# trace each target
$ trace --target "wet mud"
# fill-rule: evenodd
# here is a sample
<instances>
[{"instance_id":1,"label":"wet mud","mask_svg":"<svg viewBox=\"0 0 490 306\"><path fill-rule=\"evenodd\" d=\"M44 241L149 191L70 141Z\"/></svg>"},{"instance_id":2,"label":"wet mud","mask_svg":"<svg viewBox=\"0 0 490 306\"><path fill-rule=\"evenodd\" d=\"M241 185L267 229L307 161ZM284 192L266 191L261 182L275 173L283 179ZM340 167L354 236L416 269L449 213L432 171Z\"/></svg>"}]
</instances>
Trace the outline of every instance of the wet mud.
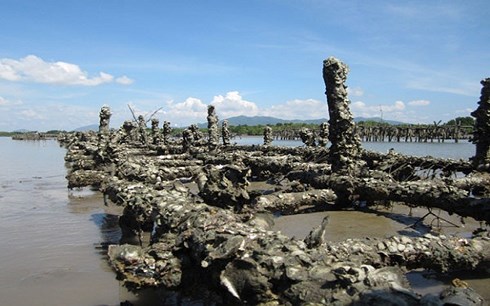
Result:
<instances>
[{"instance_id":1,"label":"wet mud","mask_svg":"<svg viewBox=\"0 0 490 306\"><path fill-rule=\"evenodd\" d=\"M420 219L428 212L425 208L411 208L401 205L394 205L390 207L379 207L375 210L353 211L339 211L319 212L306 214L276 217L273 229L279 231L292 238L306 237L313 227L319 224L326 215L330 215L330 221L326 228L325 235L325 240L335 242L343 241L347 239L371 237L384 238L394 235L400 235L417 236L428 233L435 232L447 235L456 235L460 237L471 237L474 230L480 228L481 224L469 218L462 223L460 217L453 215L452 216L441 210L434 212L438 216L455 224L449 223L432 215L420 222ZM415 269L405 274L413 290L420 295L436 294L451 284L454 279L460 279L466 282L486 300L490 301L490 282L489 273L485 271L462 271L444 274L433 271L426 271L422 269ZM417 222L421 223L414 228L410 227Z\"/></svg>"}]
</instances>

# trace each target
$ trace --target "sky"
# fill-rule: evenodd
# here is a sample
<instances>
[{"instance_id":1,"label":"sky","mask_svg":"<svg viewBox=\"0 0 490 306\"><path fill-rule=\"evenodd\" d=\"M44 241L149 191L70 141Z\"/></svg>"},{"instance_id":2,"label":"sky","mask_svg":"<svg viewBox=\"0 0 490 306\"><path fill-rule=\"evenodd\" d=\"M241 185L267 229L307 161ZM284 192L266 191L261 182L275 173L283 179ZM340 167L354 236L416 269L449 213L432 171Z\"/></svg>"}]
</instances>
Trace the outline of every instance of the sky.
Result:
<instances>
[{"instance_id":1,"label":"sky","mask_svg":"<svg viewBox=\"0 0 490 306\"><path fill-rule=\"evenodd\" d=\"M220 119L241 115L273 116L284 119L308 119L329 118L322 75L322 61L332 55L350 66L347 83L353 116L374 117L411 123L446 122L456 117L467 116L478 106L482 79L490 76L490 2L486 0L458 1L397 1L375 0L370 1L320 0L167 0L157 1L133 0L59 0L0 0L0 131L27 130L70 130L99 122L99 110L105 104L112 110L111 127L118 128L126 120L133 120L129 107L138 115L149 116L158 109L154 117L171 122L174 127L206 122L208 104L214 105Z\"/></svg>"}]
</instances>

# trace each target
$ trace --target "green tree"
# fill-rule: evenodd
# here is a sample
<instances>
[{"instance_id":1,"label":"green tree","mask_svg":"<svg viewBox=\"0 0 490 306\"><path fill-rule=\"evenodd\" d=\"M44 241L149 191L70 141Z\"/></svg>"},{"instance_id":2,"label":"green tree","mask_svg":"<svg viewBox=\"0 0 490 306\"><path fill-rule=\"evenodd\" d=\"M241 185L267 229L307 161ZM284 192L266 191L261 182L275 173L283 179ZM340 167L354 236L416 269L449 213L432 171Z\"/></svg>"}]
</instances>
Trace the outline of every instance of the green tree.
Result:
<instances>
[{"instance_id":1,"label":"green tree","mask_svg":"<svg viewBox=\"0 0 490 306\"><path fill-rule=\"evenodd\" d=\"M463 126L473 126L475 122L475 120L473 117L467 116L465 117L458 117L454 119L448 121L448 122L444 124L448 126L453 126L458 124L458 123L462 125Z\"/></svg>"}]
</instances>

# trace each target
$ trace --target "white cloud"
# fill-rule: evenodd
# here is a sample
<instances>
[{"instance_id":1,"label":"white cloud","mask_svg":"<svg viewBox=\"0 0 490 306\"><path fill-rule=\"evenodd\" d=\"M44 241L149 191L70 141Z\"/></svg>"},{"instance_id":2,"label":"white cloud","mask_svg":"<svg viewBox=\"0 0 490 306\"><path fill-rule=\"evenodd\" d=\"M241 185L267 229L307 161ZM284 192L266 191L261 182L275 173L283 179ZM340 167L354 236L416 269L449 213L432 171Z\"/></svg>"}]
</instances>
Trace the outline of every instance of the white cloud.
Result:
<instances>
[{"instance_id":1,"label":"white cloud","mask_svg":"<svg viewBox=\"0 0 490 306\"><path fill-rule=\"evenodd\" d=\"M407 103L408 105L413 106L426 106L430 104L430 101L426 100L413 100L415 101L411 101Z\"/></svg>"},{"instance_id":2,"label":"white cloud","mask_svg":"<svg viewBox=\"0 0 490 306\"><path fill-rule=\"evenodd\" d=\"M125 76L123 76L116 78L116 82L123 85L129 85L135 82L131 79L124 75Z\"/></svg>"},{"instance_id":3,"label":"white cloud","mask_svg":"<svg viewBox=\"0 0 490 306\"><path fill-rule=\"evenodd\" d=\"M308 99L304 100L299 99L291 100L283 104L274 105L259 112L263 115L277 117L283 119L317 119L324 118L328 117L328 110L326 102L321 102L317 100L313 99Z\"/></svg>"},{"instance_id":4,"label":"white cloud","mask_svg":"<svg viewBox=\"0 0 490 306\"><path fill-rule=\"evenodd\" d=\"M353 96L360 97L364 95L364 92L362 88L358 87L353 87L355 88L348 87L347 90L349 96Z\"/></svg>"},{"instance_id":5,"label":"white cloud","mask_svg":"<svg viewBox=\"0 0 490 306\"><path fill-rule=\"evenodd\" d=\"M248 116L253 116L260 115L277 117L283 119L316 119L328 117L328 111L326 103L313 99L300 100L300 99L293 100L266 108L260 109L256 103L244 99L238 91L230 91L223 95L216 95L209 104L216 106L216 112L220 120L231 117L243 115ZM156 117L160 119L169 121L174 125L183 126L187 126L194 123L202 123L206 122L208 104L197 98L189 97L185 101L177 103L172 100L167 101L162 111L160 111ZM133 106L132 107L137 115L141 114L146 116L150 113L139 111L137 107Z\"/></svg>"},{"instance_id":6,"label":"white cloud","mask_svg":"<svg viewBox=\"0 0 490 306\"><path fill-rule=\"evenodd\" d=\"M96 76L91 77L77 65L60 61L56 62L47 62L40 58L34 55L29 55L19 60L10 59L6 58L0 59L0 78L11 81L30 81L40 83L66 85L72 85L95 86L114 81L114 76L104 72L101 72ZM132 82L128 77L123 76L116 79L116 82L127 85Z\"/></svg>"},{"instance_id":7,"label":"white cloud","mask_svg":"<svg viewBox=\"0 0 490 306\"><path fill-rule=\"evenodd\" d=\"M173 110L181 112L199 112L206 111L207 109L207 105L203 103L200 99L191 97L189 97L183 102L175 104L172 108Z\"/></svg>"},{"instance_id":8,"label":"white cloud","mask_svg":"<svg viewBox=\"0 0 490 306\"><path fill-rule=\"evenodd\" d=\"M20 80L20 76L18 76L14 68L8 62L12 60L5 59L1 59L0 62L0 78L11 81L16 81Z\"/></svg>"},{"instance_id":9,"label":"white cloud","mask_svg":"<svg viewBox=\"0 0 490 306\"><path fill-rule=\"evenodd\" d=\"M356 101L351 104L351 108L353 112L357 113L361 116L366 116L370 117L375 116L379 116L383 113L391 113L403 111L405 108L405 103L402 101L396 101L391 105L368 105L361 101Z\"/></svg>"},{"instance_id":10,"label":"white cloud","mask_svg":"<svg viewBox=\"0 0 490 306\"><path fill-rule=\"evenodd\" d=\"M307 99L303 100L299 99L292 100L285 103L276 105L266 108L259 108L256 103L244 99L238 91L230 91L223 95L215 95L209 105L216 106L216 112L220 120L231 117L243 115L246 116L254 116L258 115L265 116L271 116L283 119L311 119L328 118L328 110L326 102L321 102L314 99ZM196 123L202 123L206 122L208 104L197 98L189 97L185 101L177 103L172 100L167 101L162 111L158 112L156 117L162 120L170 121L172 125L185 126ZM132 104L132 107L136 115L143 114L146 118L151 112L140 111L137 107ZM137 101L139 105L143 102Z\"/></svg>"},{"instance_id":11,"label":"white cloud","mask_svg":"<svg viewBox=\"0 0 490 306\"><path fill-rule=\"evenodd\" d=\"M392 106L386 106L387 110L385 111L398 111L403 110L405 109L405 105L403 101L395 101L394 105ZM385 107L385 106L382 106L384 111Z\"/></svg>"},{"instance_id":12,"label":"white cloud","mask_svg":"<svg viewBox=\"0 0 490 306\"><path fill-rule=\"evenodd\" d=\"M354 117L380 117L384 119L395 120L408 123L427 123L432 122L427 113L416 112L412 109L407 109L406 104L402 101L396 101L392 104L386 105L387 104L369 105L361 101L357 101L351 104L351 109L353 113ZM416 103L422 103L419 105L426 105L420 101Z\"/></svg>"},{"instance_id":13,"label":"white cloud","mask_svg":"<svg viewBox=\"0 0 490 306\"><path fill-rule=\"evenodd\" d=\"M405 104L403 101L396 101L392 104L387 104L369 105L361 101L356 101L351 104L351 109L355 117L381 117L385 119L398 120L404 122L412 122L421 123L427 121L429 117L427 117L422 114L418 114L412 111L408 111L406 106L426 106L430 104L430 101L426 100L414 100Z\"/></svg>"},{"instance_id":14,"label":"white cloud","mask_svg":"<svg viewBox=\"0 0 490 306\"><path fill-rule=\"evenodd\" d=\"M155 117L163 121L163 120L170 121L172 125L183 126L187 126L191 124L206 122L208 104L197 98L193 97L189 97L181 102L176 102L173 100L168 100L162 110L157 113ZM218 116L220 120L234 116L245 115L253 116L258 114L259 110L256 104L252 102L244 100L238 91L230 91L223 95L214 96L209 105L214 105ZM131 105L136 115L143 114L145 117L150 115L150 112L141 111L131 103ZM142 103L142 101L138 101L138 105Z\"/></svg>"},{"instance_id":15,"label":"white cloud","mask_svg":"<svg viewBox=\"0 0 490 306\"><path fill-rule=\"evenodd\" d=\"M226 92L225 96L219 95L214 97L211 103L213 105L216 107L216 111L221 117L226 118L242 115L250 116L254 116L258 114L259 110L256 104L252 102L244 100L238 91L231 91L227 93Z\"/></svg>"},{"instance_id":16,"label":"white cloud","mask_svg":"<svg viewBox=\"0 0 490 306\"><path fill-rule=\"evenodd\" d=\"M25 109L19 112L20 116L24 118L24 119L33 120L41 120L46 119L46 117L36 110L32 109Z\"/></svg>"},{"instance_id":17,"label":"white cloud","mask_svg":"<svg viewBox=\"0 0 490 306\"><path fill-rule=\"evenodd\" d=\"M355 110L356 109L365 109L367 107L365 103L361 101L355 101L357 102L352 102L351 105L351 109Z\"/></svg>"},{"instance_id":18,"label":"white cloud","mask_svg":"<svg viewBox=\"0 0 490 306\"><path fill-rule=\"evenodd\" d=\"M10 106L21 105L22 103L22 101L11 101L4 98L0 96L0 106L5 106L3 107Z\"/></svg>"},{"instance_id":19,"label":"white cloud","mask_svg":"<svg viewBox=\"0 0 490 306\"><path fill-rule=\"evenodd\" d=\"M272 116L287 120L296 119L313 119L328 118L328 108L326 102L313 99L296 99L264 108L259 108L256 103L244 99L238 91L231 91L221 95L215 95L209 104L196 97L189 97L180 102L169 100L163 104L163 108L153 116L159 119L162 124L165 119L175 126L186 126L197 123L206 123L208 104L214 105L220 120L233 116L244 115L252 116L257 115ZM11 101L0 96L0 129L10 129L25 128L35 130L64 129L68 130L87 125L98 123L98 113L100 108L93 108L93 106L70 105L59 103L44 103L37 105L20 101ZM411 109L407 109L405 102L399 101L386 105L369 105L360 100L351 104L351 109L355 116L372 117L379 117L406 122L413 122L430 121L429 119L416 113ZM147 118L161 105L161 99L131 101L129 103L136 116L143 115ZM117 128L126 120L132 120L132 116L126 104L113 105L109 104L112 110L111 127ZM420 101L414 104L425 104ZM471 109L465 109L466 114Z\"/></svg>"},{"instance_id":20,"label":"white cloud","mask_svg":"<svg viewBox=\"0 0 490 306\"><path fill-rule=\"evenodd\" d=\"M206 122L207 110L207 105L197 98L189 97L184 102L176 103L172 100L168 101L165 106L163 110L158 113L163 113L163 120L170 121L174 125L184 126L196 123Z\"/></svg>"},{"instance_id":21,"label":"white cloud","mask_svg":"<svg viewBox=\"0 0 490 306\"><path fill-rule=\"evenodd\" d=\"M164 103L162 109L158 110L159 103L162 103L154 100L141 100L129 102L129 104L136 117L142 115L148 120L152 114L152 118L158 118L163 125L163 121L169 121L174 126L188 126L191 124L206 122L208 104L206 104L200 99L192 97L188 97L183 102L176 102L173 100L169 100ZM111 108L113 115L111 119L115 127L122 124L125 120L132 120L133 117L127 106L121 107Z\"/></svg>"},{"instance_id":22,"label":"white cloud","mask_svg":"<svg viewBox=\"0 0 490 306\"><path fill-rule=\"evenodd\" d=\"M27 102L11 104L7 112L0 107L0 130L10 130L23 129L43 131L54 129L63 129L68 130L87 125L99 123L98 113L100 109L94 109L90 106L82 106L70 105L59 103L44 103L41 105L37 105Z\"/></svg>"}]
</instances>

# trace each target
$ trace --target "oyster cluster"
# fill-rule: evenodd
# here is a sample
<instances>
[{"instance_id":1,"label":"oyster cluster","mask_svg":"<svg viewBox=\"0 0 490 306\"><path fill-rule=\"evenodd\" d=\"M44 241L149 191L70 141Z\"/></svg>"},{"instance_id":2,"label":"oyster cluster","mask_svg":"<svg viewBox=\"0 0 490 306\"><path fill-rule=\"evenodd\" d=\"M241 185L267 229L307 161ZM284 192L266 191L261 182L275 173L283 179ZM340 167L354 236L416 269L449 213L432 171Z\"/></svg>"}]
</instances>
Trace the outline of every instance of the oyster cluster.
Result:
<instances>
[{"instance_id":1,"label":"oyster cluster","mask_svg":"<svg viewBox=\"0 0 490 306\"><path fill-rule=\"evenodd\" d=\"M322 143L316 147L286 148L271 146L272 138L268 129L264 134L264 146L254 146L220 145L215 110L211 107L208 114L209 134L208 142L194 125L184 131L181 140L168 138L169 124L160 142L158 123L153 122L151 139L142 123L125 124L117 131L112 131L103 126L100 133L79 133L60 137L60 142L67 148L66 161L69 168L68 187L95 186L112 202L125 208L119 221L123 234L121 245L110 245L108 252L110 261L119 278L129 289L160 288L179 290L196 286L213 292L221 304L302 305L324 304L329 305L439 305L472 301L473 305L484 305L485 301L470 288L450 288L438 295L418 296L411 288L404 275L407 270L421 268L444 272L463 269L468 270L487 267L490 259L490 240L486 232L472 238L453 237L429 234L419 237L395 236L387 238L370 237L333 242L324 239L328 217L304 238L291 238L271 229L274 221L273 214L293 214L334 209L349 209L362 203L370 207L380 202L395 201L411 206L434 207L486 222L490 222L489 173L477 171L471 162L429 158L416 158L394 153L383 154L364 151L355 133L345 84L348 68L336 59L330 58L324 62L324 75L330 112L330 125L323 125ZM107 123L109 111L105 109L101 114L101 125ZM150 243L143 243L141 232L149 232ZM327 134L333 145L329 148L323 147ZM470 175L463 177L452 175L457 171ZM305 140L311 142L311 135L305 132ZM470 192L479 190L479 198Z\"/></svg>"}]
</instances>

